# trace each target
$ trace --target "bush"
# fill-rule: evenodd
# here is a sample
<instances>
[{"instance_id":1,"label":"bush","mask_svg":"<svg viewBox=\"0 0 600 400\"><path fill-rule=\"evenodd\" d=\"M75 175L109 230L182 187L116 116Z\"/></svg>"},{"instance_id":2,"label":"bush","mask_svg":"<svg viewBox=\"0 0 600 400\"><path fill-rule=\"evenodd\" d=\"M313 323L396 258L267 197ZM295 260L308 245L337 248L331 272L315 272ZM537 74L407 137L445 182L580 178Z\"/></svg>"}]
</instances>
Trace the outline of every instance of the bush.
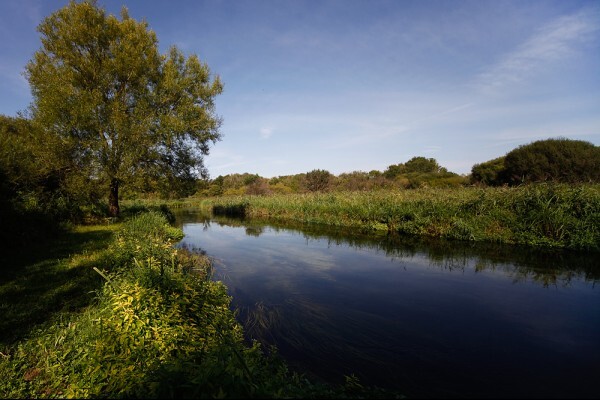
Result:
<instances>
[{"instance_id":1,"label":"bush","mask_svg":"<svg viewBox=\"0 0 600 400\"><path fill-rule=\"evenodd\" d=\"M552 181L552 182L575 183L587 183L600 182L600 147L584 141L560 138L538 141L518 147L507 154L504 161L504 168L501 173L501 179L502 183L515 184Z\"/></svg>"},{"instance_id":2,"label":"bush","mask_svg":"<svg viewBox=\"0 0 600 400\"><path fill-rule=\"evenodd\" d=\"M316 169L307 173L305 179L305 186L308 191L312 192L327 191L329 188L333 177L331 173L325 170Z\"/></svg>"},{"instance_id":3,"label":"bush","mask_svg":"<svg viewBox=\"0 0 600 400\"><path fill-rule=\"evenodd\" d=\"M501 185L504 171L504 163L505 157L501 157L482 163L473 165L471 172L471 183L475 184L494 185Z\"/></svg>"}]
</instances>

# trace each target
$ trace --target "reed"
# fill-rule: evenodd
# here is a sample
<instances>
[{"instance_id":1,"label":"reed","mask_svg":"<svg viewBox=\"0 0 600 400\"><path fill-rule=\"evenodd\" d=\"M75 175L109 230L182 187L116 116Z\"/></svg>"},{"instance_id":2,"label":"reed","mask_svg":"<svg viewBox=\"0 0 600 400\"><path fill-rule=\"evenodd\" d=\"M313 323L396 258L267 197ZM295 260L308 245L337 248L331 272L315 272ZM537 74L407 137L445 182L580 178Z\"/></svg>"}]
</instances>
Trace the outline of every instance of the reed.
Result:
<instances>
[{"instance_id":1,"label":"reed","mask_svg":"<svg viewBox=\"0 0 600 400\"><path fill-rule=\"evenodd\" d=\"M215 213L235 214L253 217L262 217L350 227L367 231L383 231L405 234L461 240L480 241L582 250L600 250L600 185L539 184L516 187L486 188L469 187L463 188L424 188L412 190L291 194L267 196L237 196L213 198L209 201Z\"/></svg>"}]
</instances>

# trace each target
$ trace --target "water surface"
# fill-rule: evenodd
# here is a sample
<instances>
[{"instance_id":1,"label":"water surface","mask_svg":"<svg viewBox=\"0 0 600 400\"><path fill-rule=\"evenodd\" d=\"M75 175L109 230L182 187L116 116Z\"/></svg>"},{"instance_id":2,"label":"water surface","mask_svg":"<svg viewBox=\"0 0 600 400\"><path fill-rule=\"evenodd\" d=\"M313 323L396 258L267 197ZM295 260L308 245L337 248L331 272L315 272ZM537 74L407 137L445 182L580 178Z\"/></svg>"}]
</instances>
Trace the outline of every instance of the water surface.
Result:
<instances>
[{"instance_id":1,"label":"water surface","mask_svg":"<svg viewBox=\"0 0 600 400\"><path fill-rule=\"evenodd\" d=\"M185 234L182 245L206 251L215 263L215 279L224 281L233 297L232 305L249 338L277 346L281 355L295 368L330 382L342 383L344 375L355 374L363 383L397 389L409 396L428 397L589 397L600 398L600 268L599 254L538 251L507 246L477 245L467 243L440 241L423 242L408 238L363 234L337 229L208 216L199 211L188 210L177 213L178 221Z\"/></svg>"}]
</instances>

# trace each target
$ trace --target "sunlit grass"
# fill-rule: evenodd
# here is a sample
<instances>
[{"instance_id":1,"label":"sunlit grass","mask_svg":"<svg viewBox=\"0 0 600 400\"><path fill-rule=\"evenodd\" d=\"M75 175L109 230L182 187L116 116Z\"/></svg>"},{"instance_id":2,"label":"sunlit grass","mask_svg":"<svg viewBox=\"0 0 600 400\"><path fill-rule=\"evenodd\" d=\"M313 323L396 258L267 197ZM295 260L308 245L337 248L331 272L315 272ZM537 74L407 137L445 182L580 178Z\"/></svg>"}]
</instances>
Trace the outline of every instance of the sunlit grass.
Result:
<instances>
[{"instance_id":1,"label":"sunlit grass","mask_svg":"<svg viewBox=\"0 0 600 400\"><path fill-rule=\"evenodd\" d=\"M240 212L247 216L272 218L350 227L367 231L384 231L413 235L472 241L480 241L585 250L600 250L600 185L575 185L541 184L518 187L484 188L469 187L463 188L424 188L412 190L386 190L367 192L312 193L266 196L237 196L214 198L209 201L215 211L234 214Z\"/></svg>"},{"instance_id":2,"label":"sunlit grass","mask_svg":"<svg viewBox=\"0 0 600 400\"><path fill-rule=\"evenodd\" d=\"M0 398L29 398L52 397L68 398L125 397L132 398L231 397L235 398L296 397L338 398L343 397L390 397L398 394L364 387L353 379L338 387L311 382L290 370L275 354L266 357L257 343L247 345L243 339L243 332L229 307L230 298L224 284L210 280L210 264L205 256L174 248L173 244L182 237L182 232L169 225L165 216L156 211L137 215L114 232L115 227L83 227L75 229L60 254L72 254L63 258L42 257L34 264L26 266L27 277L20 274L2 287L4 300L31 285L31 300L17 301L5 308L17 310L9 322L17 325L27 319L26 308L58 300L61 307L50 304L49 310L57 312L42 323L24 328L13 344L4 346L0 358ZM65 309L60 302L66 299L81 301L77 309ZM105 232L96 240L83 240L79 235L89 238Z\"/></svg>"},{"instance_id":3,"label":"sunlit grass","mask_svg":"<svg viewBox=\"0 0 600 400\"><path fill-rule=\"evenodd\" d=\"M102 282L92 270L90 266L98 262L119 225L105 225L77 226L67 232L59 234L56 238L40 243L32 243L26 248L4 249L2 253L2 272L0 283L0 343L9 343L24 336L37 325L47 323L60 313L76 311L88 305L93 297L93 291L101 287Z\"/></svg>"}]
</instances>

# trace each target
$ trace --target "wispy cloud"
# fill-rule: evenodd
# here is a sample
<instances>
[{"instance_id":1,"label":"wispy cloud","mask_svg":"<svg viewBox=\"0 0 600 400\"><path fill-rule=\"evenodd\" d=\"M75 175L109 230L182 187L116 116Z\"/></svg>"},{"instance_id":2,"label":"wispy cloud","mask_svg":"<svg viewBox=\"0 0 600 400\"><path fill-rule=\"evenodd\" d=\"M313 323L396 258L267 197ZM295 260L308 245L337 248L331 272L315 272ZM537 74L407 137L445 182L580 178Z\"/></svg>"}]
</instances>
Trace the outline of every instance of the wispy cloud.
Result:
<instances>
[{"instance_id":1,"label":"wispy cloud","mask_svg":"<svg viewBox=\"0 0 600 400\"><path fill-rule=\"evenodd\" d=\"M573 14L558 18L541 27L535 34L519 46L512 52L507 54L487 70L478 76L477 85L482 91L491 92L509 85L521 82L530 77L552 63L570 56L574 53L577 46L590 40L600 28L600 9L590 7Z\"/></svg>"},{"instance_id":2,"label":"wispy cloud","mask_svg":"<svg viewBox=\"0 0 600 400\"><path fill-rule=\"evenodd\" d=\"M261 139L267 139L271 137L273 133L273 129L269 127L262 127L259 132Z\"/></svg>"}]
</instances>

